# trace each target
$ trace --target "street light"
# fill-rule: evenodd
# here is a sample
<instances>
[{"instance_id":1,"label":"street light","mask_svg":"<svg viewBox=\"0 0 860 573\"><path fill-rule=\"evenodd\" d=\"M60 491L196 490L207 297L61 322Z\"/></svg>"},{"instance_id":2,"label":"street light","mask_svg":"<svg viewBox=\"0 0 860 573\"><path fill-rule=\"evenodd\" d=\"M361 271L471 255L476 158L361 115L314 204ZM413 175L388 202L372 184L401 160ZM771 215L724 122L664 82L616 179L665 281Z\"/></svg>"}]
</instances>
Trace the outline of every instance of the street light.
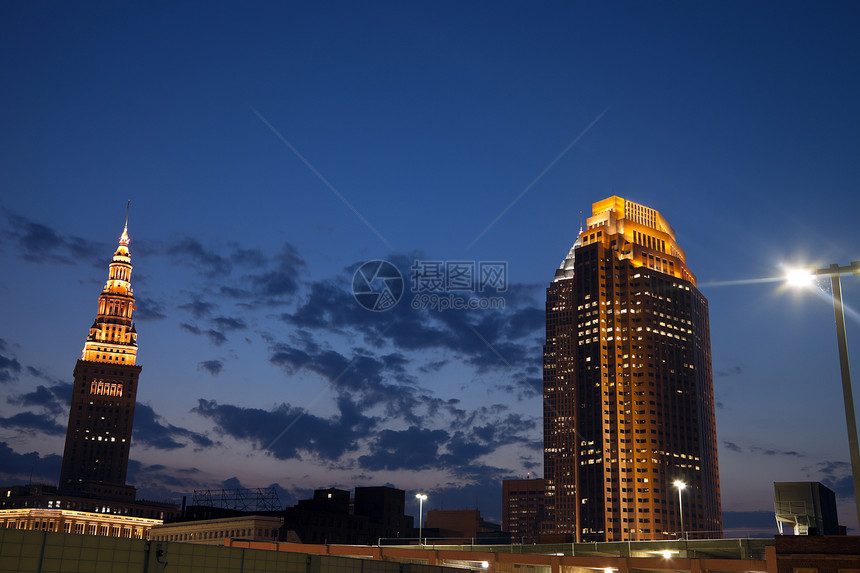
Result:
<instances>
[{"instance_id":1,"label":"street light","mask_svg":"<svg viewBox=\"0 0 860 573\"><path fill-rule=\"evenodd\" d=\"M419 545L423 545L422 541L423 523L423 502L427 499L427 495L419 493L420 494L416 494L416 497L419 501L419 535L418 542L419 540Z\"/></svg>"},{"instance_id":2,"label":"street light","mask_svg":"<svg viewBox=\"0 0 860 573\"><path fill-rule=\"evenodd\" d=\"M686 487L686 483L679 480L674 480L673 486L678 488L679 505L680 519L680 523L681 537L684 537L684 526L683 515L682 496L682 492Z\"/></svg>"},{"instance_id":3,"label":"street light","mask_svg":"<svg viewBox=\"0 0 860 573\"><path fill-rule=\"evenodd\" d=\"M850 265L841 267L837 264L832 264L828 267L817 269L801 269L790 271L788 277L790 284L802 284L804 277L807 284L811 282L812 277L816 275L829 276L831 280L832 296L836 326L837 342L841 372L843 395L848 435L849 449L853 478L854 493L858 519L860 523L860 449L858 449L858 439L849 364L843 304L841 290L841 274L849 274L860 275L860 261L854 261Z\"/></svg>"}]
</instances>

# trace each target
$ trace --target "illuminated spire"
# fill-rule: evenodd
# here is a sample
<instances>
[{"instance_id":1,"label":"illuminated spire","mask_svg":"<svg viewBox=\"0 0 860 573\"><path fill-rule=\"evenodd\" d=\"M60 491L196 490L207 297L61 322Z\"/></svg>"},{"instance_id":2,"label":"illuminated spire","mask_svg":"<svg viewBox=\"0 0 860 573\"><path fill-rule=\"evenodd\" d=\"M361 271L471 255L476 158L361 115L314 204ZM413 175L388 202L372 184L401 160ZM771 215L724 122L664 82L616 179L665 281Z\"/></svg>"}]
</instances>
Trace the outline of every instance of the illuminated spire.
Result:
<instances>
[{"instance_id":1,"label":"illuminated spire","mask_svg":"<svg viewBox=\"0 0 860 573\"><path fill-rule=\"evenodd\" d=\"M137 352L137 335L132 319L132 313L136 308L130 280L132 268L128 247L129 241L127 226L129 201L127 205L127 214L123 232L120 238L118 247L109 266L109 277L99 299L97 316L89 331L83 352L82 360L134 366Z\"/></svg>"},{"instance_id":2,"label":"illuminated spire","mask_svg":"<svg viewBox=\"0 0 860 573\"><path fill-rule=\"evenodd\" d=\"M127 229L128 225L128 220L130 204L130 200L128 200L127 205L127 210L125 223L123 232L121 236L119 241L120 245L128 246L129 240Z\"/></svg>"}]
</instances>

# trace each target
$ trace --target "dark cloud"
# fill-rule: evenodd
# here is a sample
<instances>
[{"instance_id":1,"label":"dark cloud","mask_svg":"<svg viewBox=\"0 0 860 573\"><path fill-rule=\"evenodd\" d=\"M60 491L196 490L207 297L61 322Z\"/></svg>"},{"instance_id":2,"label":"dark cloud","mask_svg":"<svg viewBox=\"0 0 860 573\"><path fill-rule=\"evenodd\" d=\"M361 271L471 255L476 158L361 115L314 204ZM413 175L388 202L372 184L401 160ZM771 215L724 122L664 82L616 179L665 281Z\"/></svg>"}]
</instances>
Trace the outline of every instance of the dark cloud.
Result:
<instances>
[{"instance_id":1,"label":"dark cloud","mask_svg":"<svg viewBox=\"0 0 860 573\"><path fill-rule=\"evenodd\" d=\"M57 381L51 377L38 368L28 365L26 368L27 374L33 377L42 379L49 382L55 383Z\"/></svg>"},{"instance_id":2,"label":"dark cloud","mask_svg":"<svg viewBox=\"0 0 860 573\"><path fill-rule=\"evenodd\" d=\"M245 305L252 307L263 305L279 304L292 297L299 291L301 274L307 264L293 245L285 242L277 254L268 258L258 249L243 249L233 245L233 252L227 258L206 249L199 242L186 238L171 248L171 253L175 255L180 262L186 262L208 277L217 277L222 283L216 291L220 297L241 301ZM192 312L196 319L208 315L212 308L207 302L202 305L196 301L179 307ZM228 278L234 263L250 269L251 273L242 276L236 284L229 284ZM194 259L198 262L187 262Z\"/></svg>"},{"instance_id":3,"label":"dark cloud","mask_svg":"<svg viewBox=\"0 0 860 573\"><path fill-rule=\"evenodd\" d=\"M186 323L181 323L180 328L192 334L199 335L206 335L214 345L220 346L228 341L224 334L213 329L202 330L197 326Z\"/></svg>"},{"instance_id":4,"label":"dark cloud","mask_svg":"<svg viewBox=\"0 0 860 573\"><path fill-rule=\"evenodd\" d=\"M728 441L724 441L723 446L727 449L734 452L738 452L739 453L743 451L743 449L738 445L732 442Z\"/></svg>"},{"instance_id":5,"label":"dark cloud","mask_svg":"<svg viewBox=\"0 0 860 573\"><path fill-rule=\"evenodd\" d=\"M239 318L227 317L222 317L213 318L212 321L222 331L229 331L246 329L248 327L243 320Z\"/></svg>"},{"instance_id":6,"label":"dark cloud","mask_svg":"<svg viewBox=\"0 0 860 573\"><path fill-rule=\"evenodd\" d=\"M445 430L414 427L403 430L383 430L377 433L369 443L369 453L358 458L362 469L369 471L408 469L448 469L461 478L470 479L499 475L503 470L481 464L479 458L495 451L502 446L514 443L524 443L540 449L541 444L531 444L521 433L535 427L535 422L523 420L518 414L497 418L482 426L472 426L451 433Z\"/></svg>"},{"instance_id":7,"label":"dark cloud","mask_svg":"<svg viewBox=\"0 0 860 573\"><path fill-rule=\"evenodd\" d=\"M306 262L300 257L296 248L288 243L284 243L280 253L274 259L276 263L275 268L253 278L261 289L263 294L270 297L279 297L285 295L291 295L296 293L299 285L298 280L301 269L306 268Z\"/></svg>"},{"instance_id":8,"label":"dark cloud","mask_svg":"<svg viewBox=\"0 0 860 573\"><path fill-rule=\"evenodd\" d=\"M764 448L756 446L749 447L751 453L768 456L778 456L805 457L805 455L795 451L787 451L774 449Z\"/></svg>"},{"instance_id":9,"label":"dark cloud","mask_svg":"<svg viewBox=\"0 0 860 573\"><path fill-rule=\"evenodd\" d=\"M426 374L436 373L450 362L447 360L438 360L429 362L419 367L419 371Z\"/></svg>"},{"instance_id":10,"label":"dark cloud","mask_svg":"<svg viewBox=\"0 0 860 573\"><path fill-rule=\"evenodd\" d=\"M239 489L244 487L238 477L233 476L233 477L227 479L221 482L220 486L224 489Z\"/></svg>"},{"instance_id":11,"label":"dark cloud","mask_svg":"<svg viewBox=\"0 0 860 573\"><path fill-rule=\"evenodd\" d=\"M300 285L299 279L302 271L307 267L307 263L301 257L295 247L288 243L284 243L279 253L270 259L265 259L260 251L249 251L237 250L233 255L249 256L244 260L246 266L258 268L259 272L246 275L242 279L242 285L250 285L250 288L225 285L219 289L220 296L247 301L250 306L278 303L293 296L298 292Z\"/></svg>"},{"instance_id":12,"label":"dark cloud","mask_svg":"<svg viewBox=\"0 0 860 573\"><path fill-rule=\"evenodd\" d=\"M175 263L182 264L196 270L208 278L217 278L224 280L232 272L232 264L229 259L207 249L197 240L186 236L178 239L167 247L167 254L171 256Z\"/></svg>"},{"instance_id":13,"label":"dark cloud","mask_svg":"<svg viewBox=\"0 0 860 573\"><path fill-rule=\"evenodd\" d=\"M219 295L226 298L237 299L241 300L244 299L250 299L252 296L252 292L246 289L235 287L225 286L221 286L218 290Z\"/></svg>"},{"instance_id":14,"label":"dark cloud","mask_svg":"<svg viewBox=\"0 0 860 573\"><path fill-rule=\"evenodd\" d=\"M137 295L135 298L136 304L136 309L134 313L134 319L141 321L153 321L166 318L165 310L163 305L155 300L150 298Z\"/></svg>"},{"instance_id":15,"label":"dark cloud","mask_svg":"<svg viewBox=\"0 0 860 573\"><path fill-rule=\"evenodd\" d=\"M221 371L223 367L223 362L219 360L209 360L198 363L198 370L203 370L207 372L213 376L217 376Z\"/></svg>"},{"instance_id":16,"label":"dark cloud","mask_svg":"<svg viewBox=\"0 0 860 573\"><path fill-rule=\"evenodd\" d=\"M41 263L50 263L71 264L81 260L89 259L95 261L103 255L109 247L76 236L64 235L59 234L49 227L32 221L24 217L7 213L6 216L11 228L6 234L19 249L19 257L30 262Z\"/></svg>"},{"instance_id":17,"label":"dark cloud","mask_svg":"<svg viewBox=\"0 0 860 573\"><path fill-rule=\"evenodd\" d=\"M256 448L261 449L280 459L299 459L302 452L308 452L329 460L336 460L346 453L357 449L361 438L370 434L376 423L376 419L365 417L348 399L342 398L337 401L339 415L329 419L319 417L285 403L270 410L218 404L214 401L200 399L194 412L213 421L217 431L237 439L251 442Z\"/></svg>"},{"instance_id":18,"label":"dark cloud","mask_svg":"<svg viewBox=\"0 0 860 573\"><path fill-rule=\"evenodd\" d=\"M855 494L853 486L853 480L850 463L841 461L824 461L803 469L810 472L814 479L820 482L834 491L839 498L853 498Z\"/></svg>"},{"instance_id":19,"label":"dark cloud","mask_svg":"<svg viewBox=\"0 0 860 573\"><path fill-rule=\"evenodd\" d=\"M257 268L265 267L267 263L267 259L260 249L247 249L237 248L230 254L230 259L235 263L246 267Z\"/></svg>"},{"instance_id":20,"label":"dark cloud","mask_svg":"<svg viewBox=\"0 0 860 573\"><path fill-rule=\"evenodd\" d=\"M9 417L0 417L0 427L10 429L14 429L24 433L33 434L63 435L67 432L65 426L57 423L52 414L38 414L28 411L24 411Z\"/></svg>"},{"instance_id":21,"label":"dark cloud","mask_svg":"<svg viewBox=\"0 0 860 573\"><path fill-rule=\"evenodd\" d=\"M346 269L346 275L338 279L311 282L306 299L292 312L282 314L281 318L289 324L305 330L323 330L344 335L354 335L358 331L368 345L382 339L401 351L417 352L429 350L448 353L477 368L480 373L507 369L512 378L517 381L518 393L531 397L539 395L540 385L533 382L540 374L540 346L543 334L544 312L542 306L532 305L532 297L519 294L535 289L531 287L519 289L513 297L517 306L516 310L505 309L438 312L426 309L413 309L410 297L415 294L407 290L399 304L387 312L369 312L356 303L351 291L351 269ZM406 277L411 261L400 256L391 258Z\"/></svg>"},{"instance_id":22,"label":"dark cloud","mask_svg":"<svg viewBox=\"0 0 860 573\"><path fill-rule=\"evenodd\" d=\"M545 309L536 307L519 309L515 311L507 318L507 322L511 330L515 332L542 332L545 327Z\"/></svg>"},{"instance_id":23,"label":"dark cloud","mask_svg":"<svg viewBox=\"0 0 860 573\"><path fill-rule=\"evenodd\" d=\"M298 487L286 488L277 483L271 483L263 489L272 489L275 495L278 499L280 508L296 505L300 499L312 499L314 490L310 488ZM233 476L224 480L218 484L218 488L229 489L233 489L250 488L245 484L236 476Z\"/></svg>"},{"instance_id":24,"label":"dark cloud","mask_svg":"<svg viewBox=\"0 0 860 573\"><path fill-rule=\"evenodd\" d=\"M135 445L165 450L171 450L185 447L190 444L200 448L207 448L216 444L204 434L199 433L167 423L163 423L163 419L147 404L136 403L135 410L133 436Z\"/></svg>"},{"instance_id":25,"label":"dark cloud","mask_svg":"<svg viewBox=\"0 0 860 573\"><path fill-rule=\"evenodd\" d=\"M55 416L67 412L69 405L73 388L73 384L69 383L60 383L50 386L38 385L34 391L27 393L16 395L12 395L7 398L7 402L11 404L27 407L41 407L45 412Z\"/></svg>"},{"instance_id":26,"label":"dark cloud","mask_svg":"<svg viewBox=\"0 0 860 573\"><path fill-rule=\"evenodd\" d=\"M360 408L368 408L377 405L383 406L389 416L402 418L414 422L418 421L417 407L427 405L420 400L412 378L404 371L405 358L399 354L390 354L380 358L368 353L357 353L350 359L333 350L319 350L313 353L284 344L274 344L271 349L270 362L291 374L303 369L317 374L327 380L332 388L341 395L348 395L356 398ZM307 350L317 349L313 347Z\"/></svg>"},{"instance_id":27,"label":"dark cloud","mask_svg":"<svg viewBox=\"0 0 860 573\"><path fill-rule=\"evenodd\" d=\"M21 480L21 483L32 481L50 483L56 483L59 476L62 460L61 456L54 454L43 456L36 452L31 452L24 454L20 454L11 449L5 442L0 442L0 476L5 481Z\"/></svg>"},{"instance_id":28,"label":"dark cloud","mask_svg":"<svg viewBox=\"0 0 860 573\"><path fill-rule=\"evenodd\" d=\"M0 355L0 383L7 383L16 380L22 369L21 365L15 358L11 358L6 356Z\"/></svg>"},{"instance_id":29,"label":"dark cloud","mask_svg":"<svg viewBox=\"0 0 860 573\"><path fill-rule=\"evenodd\" d=\"M278 253L271 257L266 257L260 249L244 249L232 244L232 253L226 257L206 248L196 240L185 237L168 249L169 254L173 255L176 262L187 264L208 278L218 278L221 283L217 289L218 296L239 301L244 305L251 307L283 303L285 299L291 298L301 289L300 277L307 264L293 245L285 242ZM179 307L188 310L198 319L209 315L214 308L213 304L196 300ZM231 284L229 278L234 263L252 271Z\"/></svg>"},{"instance_id":30,"label":"dark cloud","mask_svg":"<svg viewBox=\"0 0 860 573\"><path fill-rule=\"evenodd\" d=\"M189 494L195 489L211 487L211 483L203 482L201 470L194 468L169 468L160 464L146 465L134 459L130 459L128 464L127 483L137 486L137 500L146 500L179 503L183 495Z\"/></svg>"},{"instance_id":31,"label":"dark cloud","mask_svg":"<svg viewBox=\"0 0 860 573\"><path fill-rule=\"evenodd\" d=\"M542 467L542 462L538 462L525 457L521 457L521 464L525 470L533 470ZM536 474L530 477L536 478L538 477Z\"/></svg>"},{"instance_id":32,"label":"dark cloud","mask_svg":"<svg viewBox=\"0 0 860 573\"><path fill-rule=\"evenodd\" d=\"M743 370L740 366L734 366L726 369L720 370L716 373L716 377L725 377L736 376L742 374Z\"/></svg>"},{"instance_id":33,"label":"dark cloud","mask_svg":"<svg viewBox=\"0 0 860 573\"><path fill-rule=\"evenodd\" d=\"M362 470L406 468L413 465L414 447L409 445L418 433L427 433L427 441L423 442L421 454L426 463L451 469L461 475L471 475L482 467L475 460L505 445L517 443L531 447L536 446L524 435L534 432L536 421L507 413L508 406L489 405L470 412L461 409L457 399L443 400L423 391L409 373L411 364L407 356L400 352L377 355L362 349L353 349L351 357L319 346L306 330L300 330L292 338L291 344L272 342L270 361L292 375L301 370L315 373L328 382L330 387L342 399L362 410L379 406L383 407L388 420L401 420L410 426L408 430L384 430L368 437L367 446L370 451L358 460ZM428 427L428 421L446 419L448 430L436 430Z\"/></svg>"},{"instance_id":34,"label":"dark cloud","mask_svg":"<svg viewBox=\"0 0 860 573\"><path fill-rule=\"evenodd\" d=\"M440 454L443 445L450 439L450 435L445 430L434 430L412 426L405 430L382 430L372 445L370 454L359 457L359 463L363 469L372 471L406 469L418 470L434 468L438 469Z\"/></svg>"},{"instance_id":35,"label":"dark cloud","mask_svg":"<svg viewBox=\"0 0 860 573\"><path fill-rule=\"evenodd\" d=\"M199 319L210 314L217 306L212 303L203 301L196 297L193 301L179 306L178 308L190 312L194 318Z\"/></svg>"}]
</instances>

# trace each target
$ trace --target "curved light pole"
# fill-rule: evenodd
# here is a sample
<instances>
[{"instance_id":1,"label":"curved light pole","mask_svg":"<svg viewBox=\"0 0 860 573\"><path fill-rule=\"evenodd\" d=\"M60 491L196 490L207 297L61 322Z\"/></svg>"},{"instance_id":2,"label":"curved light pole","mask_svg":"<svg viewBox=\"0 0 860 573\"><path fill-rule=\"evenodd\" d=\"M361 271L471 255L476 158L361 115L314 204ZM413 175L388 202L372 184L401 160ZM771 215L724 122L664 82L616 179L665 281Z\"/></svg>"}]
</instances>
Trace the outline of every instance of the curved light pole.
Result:
<instances>
[{"instance_id":1,"label":"curved light pole","mask_svg":"<svg viewBox=\"0 0 860 573\"><path fill-rule=\"evenodd\" d=\"M680 521L681 537L684 538L684 524L683 515L682 496L682 492L686 487L686 483L679 480L674 480L673 486L678 488L679 507L680 517Z\"/></svg>"},{"instance_id":2,"label":"curved light pole","mask_svg":"<svg viewBox=\"0 0 860 573\"><path fill-rule=\"evenodd\" d=\"M419 540L419 545L423 545L422 541L423 525L423 502L427 499L427 495L419 493L415 495L419 502L419 535L418 542Z\"/></svg>"},{"instance_id":3,"label":"curved light pole","mask_svg":"<svg viewBox=\"0 0 860 573\"><path fill-rule=\"evenodd\" d=\"M846 420L854 490L858 521L860 521L860 449L858 449L858 439L849 364L846 333L840 275L848 274L860 275L860 261L854 261L850 265L841 267L837 264L832 264L828 267L817 269L799 269L790 271L787 278L791 284L808 284L814 275L829 276L831 280L832 296L836 326L837 342L840 364L844 404Z\"/></svg>"}]
</instances>

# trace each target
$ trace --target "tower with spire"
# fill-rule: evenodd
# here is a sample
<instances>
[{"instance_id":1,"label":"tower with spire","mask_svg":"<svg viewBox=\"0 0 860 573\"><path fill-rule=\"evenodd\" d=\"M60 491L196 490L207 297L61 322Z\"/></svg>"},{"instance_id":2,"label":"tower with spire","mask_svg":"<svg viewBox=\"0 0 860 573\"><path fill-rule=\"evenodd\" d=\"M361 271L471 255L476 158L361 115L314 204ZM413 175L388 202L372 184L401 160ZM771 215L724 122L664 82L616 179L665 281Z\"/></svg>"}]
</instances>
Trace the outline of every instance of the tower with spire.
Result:
<instances>
[{"instance_id":1,"label":"tower with spire","mask_svg":"<svg viewBox=\"0 0 860 573\"><path fill-rule=\"evenodd\" d=\"M109 268L109 277L99 297L97 315L89 331L82 354L74 369L74 382L59 487L61 493L97 497L101 499L134 500L135 488L125 485L138 381L141 367L136 365L137 337L132 315L136 307L130 280L132 268L129 250L128 213L124 228Z\"/></svg>"}]
</instances>

